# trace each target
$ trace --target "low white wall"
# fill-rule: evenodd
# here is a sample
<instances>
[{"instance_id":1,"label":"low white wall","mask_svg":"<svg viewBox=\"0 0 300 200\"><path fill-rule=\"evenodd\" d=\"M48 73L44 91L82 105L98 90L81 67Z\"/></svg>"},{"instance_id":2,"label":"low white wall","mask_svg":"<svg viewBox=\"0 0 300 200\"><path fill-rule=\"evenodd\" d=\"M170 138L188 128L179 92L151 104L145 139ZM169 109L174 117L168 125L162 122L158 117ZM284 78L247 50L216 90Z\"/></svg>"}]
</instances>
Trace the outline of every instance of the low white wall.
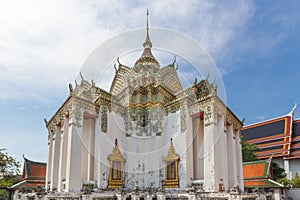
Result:
<instances>
[{"instance_id":1,"label":"low white wall","mask_svg":"<svg viewBox=\"0 0 300 200\"><path fill-rule=\"evenodd\" d=\"M300 198L300 188L291 188L287 190L287 195L288 197L292 197L293 199L294 200L299 200Z\"/></svg>"}]
</instances>

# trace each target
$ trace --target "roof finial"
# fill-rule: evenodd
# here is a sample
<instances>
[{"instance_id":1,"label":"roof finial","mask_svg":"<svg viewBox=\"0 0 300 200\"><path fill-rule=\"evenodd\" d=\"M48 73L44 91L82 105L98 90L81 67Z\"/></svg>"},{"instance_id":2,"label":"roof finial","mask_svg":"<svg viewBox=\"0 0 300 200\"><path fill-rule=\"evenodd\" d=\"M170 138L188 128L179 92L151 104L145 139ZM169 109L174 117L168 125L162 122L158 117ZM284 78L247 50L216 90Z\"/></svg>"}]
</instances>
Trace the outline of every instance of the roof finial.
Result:
<instances>
[{"instance_id":1,"label":"roof finial","mask_svg":"<svg viewBox=\"0 0 300 200\"><path fill-rule=\"evenodd\" d=\"M148 35L149 26L148 25L148 21L149 11L147 7L146 19L147 17L147 28L146 26L147 33Z\"/></svg>"},{"instance_id":2,"label":"roof finial","mask_svg":"<svg viewBox=\"0 0 300 200\"><path fill-rule=\"evenodd\" d=\"M297 106L297 102L296 101L291 111L292 116L294 116L294 112Z\"/></svg>"},{"instance_id":3,"label":"roof finial","mask_svg":"<svg viewBox=\"0 0 300 200\"><path fill-rule=\"evenodd\" d=\"M149 33L149 26L148 21L149 11L147 8L146 19L146 39L143 45L145 49L146 48L151 48L152 46L152 44L150 40Z\"/></svg>"}]
</instances>

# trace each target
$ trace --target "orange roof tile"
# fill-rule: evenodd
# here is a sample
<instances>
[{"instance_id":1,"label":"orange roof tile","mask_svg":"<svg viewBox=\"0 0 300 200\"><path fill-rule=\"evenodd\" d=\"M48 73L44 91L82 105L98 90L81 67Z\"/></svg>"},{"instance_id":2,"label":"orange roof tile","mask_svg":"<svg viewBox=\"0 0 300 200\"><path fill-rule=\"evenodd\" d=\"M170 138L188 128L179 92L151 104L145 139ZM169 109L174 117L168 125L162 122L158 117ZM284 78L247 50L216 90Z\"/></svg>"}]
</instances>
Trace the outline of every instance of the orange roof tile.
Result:
<instances>
[{"instance_id":1,"label":"orange roof tile","mask_svg":"<svg viewBox=\"0 0 300 200\"><path fill-rule=\"evenodd\" d=\"M260 164L251 165L247 166L243 166L244 177L245 179L255 177L263 177L264 175L265 169L265 165L264 163L260 163Z\"/></svg>"},{"instance_id":2,"label":"orange roof tile","mask_svg":"<svg viewBox=\"0 0 300 200\"><path fill-rule=\"evenodd\" d=\"M243 173L244 179L265 178L267 178L269 174L268 171L269 167L269 163L270 162L262 160L264 161L258 161L243 163Z\"/></svg>"}]
</instances>

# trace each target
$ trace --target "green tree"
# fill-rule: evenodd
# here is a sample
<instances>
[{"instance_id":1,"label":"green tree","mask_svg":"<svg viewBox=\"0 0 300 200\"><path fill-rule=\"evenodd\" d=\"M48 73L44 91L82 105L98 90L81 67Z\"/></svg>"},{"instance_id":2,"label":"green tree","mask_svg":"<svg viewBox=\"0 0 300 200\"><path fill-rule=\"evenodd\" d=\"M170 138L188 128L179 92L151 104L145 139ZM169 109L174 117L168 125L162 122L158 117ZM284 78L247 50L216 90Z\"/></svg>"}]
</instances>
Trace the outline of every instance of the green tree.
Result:
<instances>
[{"instance_id":1,"label":"green tree","mask_svg":"<svg viewBox=\"0 0 300 200\"><path fill-rule=\"evenodd\" d=\"M241 142L242 148L242 156L243 162L247 162L257 160L257 157L255 153L256 152L260 149L254 144L251 144L246 141L242 138Z\"/></svg>"},{"instance_id":2,"label":"green tree","mask_svg":"<svg viewBox=\"0 0 300 200\"><path fill-rule=\"evenodd\" d=\"M298 188L300 188L300 177L297 171L295 175L295 176L292 181L292 183L293 187Z\"/></svg>"},{"instance_id":3,"label":"green tree","mask_svg":"<svg viewBox=\"0 0 300 200\"><path fill-rule=\"evenodd\" d=\"M278 179L275 181L285 186L288 186L292 184L292 182L288 179L286 177Z\"/></svg>"},{"instance_id":4,"label":"green tree","mask_svg":"<svg viewBox=\"0 0 300 200\"><path fill-rule=\"evenodd\" d=\"M280 183L280 182L276 180L278 180L283 178L287 178L286 177L285 169L281 168L277 163L273 162L271 163L272 165L273 175L273 179Z\"/></svg>"},{"instance_id":5,"label":"green tree","mask_svg":"<svg viewBox=\"0 0 300 200\"><path fill-rule=\"evenodd\" d=\"M6 152L6 149L0 149L0 199L6 199L8 198L8 194L6 189L14 184L20 180L20 174L19 176L20 170L19 171L20 166L20 163L18 162L11 156Z\"/></svg>"}]
</instances>

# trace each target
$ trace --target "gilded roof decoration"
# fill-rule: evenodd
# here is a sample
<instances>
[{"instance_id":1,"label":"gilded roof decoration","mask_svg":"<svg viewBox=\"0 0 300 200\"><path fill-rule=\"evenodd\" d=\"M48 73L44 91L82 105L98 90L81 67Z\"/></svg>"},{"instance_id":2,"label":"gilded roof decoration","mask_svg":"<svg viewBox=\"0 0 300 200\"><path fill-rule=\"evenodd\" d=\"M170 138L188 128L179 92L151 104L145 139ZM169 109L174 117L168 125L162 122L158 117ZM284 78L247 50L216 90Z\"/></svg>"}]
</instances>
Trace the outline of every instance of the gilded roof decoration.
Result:
<instances>
[{"instance_id":1,"label":"gilded roof decoration","mask_svg":"<svg viewBox=\"0 0 300 200\"><path fill-rule=\"evenodd\" d=\"M179 160L179 158L180 158L178 154L176 154L172 139L171 137L170 142L170 144L167 156L165 158L164 156L164 161L167 162L172 161Z\"/></svg>"},{"instance_id":2,"label":"gilded roof decoration","mask_svg":"<svg viewBox=\"0 0 300 200\"><path fill-rule=\"evenodd\" d=\"M120 152L119 147L118 149L117 138L115 141L115 146L113 150L112 154L109 155L108 158L109 161L117 161L123 163L125 162L125 160Z\"/></svg>"}]
</instances>

